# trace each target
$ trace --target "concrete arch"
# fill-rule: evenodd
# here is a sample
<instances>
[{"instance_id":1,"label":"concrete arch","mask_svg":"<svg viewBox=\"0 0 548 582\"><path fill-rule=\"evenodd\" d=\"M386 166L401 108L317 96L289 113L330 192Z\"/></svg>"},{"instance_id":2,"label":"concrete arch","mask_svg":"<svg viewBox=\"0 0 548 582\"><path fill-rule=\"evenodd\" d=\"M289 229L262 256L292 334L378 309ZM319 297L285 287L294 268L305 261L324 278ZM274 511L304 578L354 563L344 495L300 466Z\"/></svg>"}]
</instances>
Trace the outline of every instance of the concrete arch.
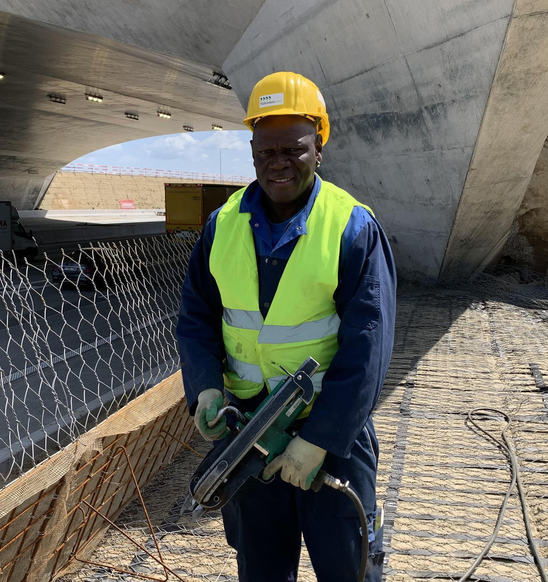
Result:
<instances>
[{"instance_id":1,"label":"concrete arch","mask_svg":"<svg viewBox=\"0 0 548 582\"><path fill-rule=\"evenodd\" d=\"M407 278L432 281L468 277L493 259L506 239L548 131L548 75L546 71L548 8L543 0L425 1L419 5L402 0L307 0L297 3L286 0L216 0L203 5L169 0L160 7L151 0L98 2L84 10L76 0L33 2L0 0L2 35L2 67L9 65L13 39L25 49L31 27L49 47L44 58L35 59L38 50L28 50L25 72L29 79L7 96L17 105L3 106L0 123L9 143L0 152L0 183L5 191L12 181L19 201L29 206L45 172L66 158L65 146L76 158L82 137L106 145L113 130L125 140L160 133L154 109L160 105L170 108L173 120L188 116L197 127L218 118L229 128L240 128L242 107L256 79L275 70L295 70L312 78L322 89L330 111L333 134L322 169L325 176L373 205L391 237L401 274ZM51 142L60 129L59 106L43 99L55 84L75 103L87 85L112 91L112 119L98 119L91 109L65 117L72 122L62 130L69 146ZM213 70L227 74L234 92L211 84ZM140 110L139 128L122 117L129 104ZM21 151L22 135L28 148ZM39 126L50 131L40 136Z\"/></svg>"}]
</instances>

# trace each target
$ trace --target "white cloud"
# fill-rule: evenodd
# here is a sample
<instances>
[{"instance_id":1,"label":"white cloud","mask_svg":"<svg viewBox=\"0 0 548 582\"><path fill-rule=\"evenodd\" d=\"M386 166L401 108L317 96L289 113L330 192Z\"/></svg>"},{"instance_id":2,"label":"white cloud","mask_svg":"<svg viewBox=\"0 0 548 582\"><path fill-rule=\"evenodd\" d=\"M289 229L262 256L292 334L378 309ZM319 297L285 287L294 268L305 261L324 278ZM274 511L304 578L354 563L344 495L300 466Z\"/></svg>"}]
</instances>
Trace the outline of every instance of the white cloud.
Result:
<instances>
[{"instance_id":1,"label":"white cloud","mask_svg":"<svg viewBox=\"0 0 548 582\"><path fill-rule=\"evenodd\" d=\"M254 175L249 141L251 136L250 131L212 131L208 132L181 133L141 139L115 145L93 152L76 161L81 163L100 164L141 168L151 168L210 173L215 174L221 171L226 175Z\"/></svg>"},{"instance_id":2,"label":"white cloud","mask_svg":"<svg viewBox=\"0 0 548 582\"><path fill-rule=\"evenodd\" d=\"M171 159L178 158L191 147L194 148L199 143L198 140L188 133L163 136L157 138L148 140L149 142L144 149L145 153L154 158Z\"/></svg>"},{"instance_id":3,"label":"white cloud","mask_svg":"<svg viewBox=\"0 0 548 582\"><path fill-rule=\"evenodd\" d=\"M249 139L242 137L239 133L223 131L216 131L213 132L201 142L201 146L207 148L227 149L228 150L243 151L245 150L250 151Z\"/></svg>"}]
</instances>

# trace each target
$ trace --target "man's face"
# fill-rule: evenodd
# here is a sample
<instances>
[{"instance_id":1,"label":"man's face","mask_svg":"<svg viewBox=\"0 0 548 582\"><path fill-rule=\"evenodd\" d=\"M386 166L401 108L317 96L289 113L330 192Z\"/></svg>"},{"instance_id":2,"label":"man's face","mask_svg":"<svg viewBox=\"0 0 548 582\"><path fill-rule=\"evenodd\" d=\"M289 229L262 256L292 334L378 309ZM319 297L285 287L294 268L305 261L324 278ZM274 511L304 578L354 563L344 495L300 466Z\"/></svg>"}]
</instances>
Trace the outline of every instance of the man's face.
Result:
<instances>
[{"instance_id":1,"label":"man's face","mask_svg":"<svg viewBox=\"0 0 548 582\"><path fill-rule=\"evenodd\" d=\"M303 117L287 115L289 116L269 116L259 121L254 129L253 138L251 142L253 158L258 182L272 202L276 204L291 204L312 187L314 175L317 164L321 159L321 141L318 136L313 122Z\"/></svg>"}]
</instances>

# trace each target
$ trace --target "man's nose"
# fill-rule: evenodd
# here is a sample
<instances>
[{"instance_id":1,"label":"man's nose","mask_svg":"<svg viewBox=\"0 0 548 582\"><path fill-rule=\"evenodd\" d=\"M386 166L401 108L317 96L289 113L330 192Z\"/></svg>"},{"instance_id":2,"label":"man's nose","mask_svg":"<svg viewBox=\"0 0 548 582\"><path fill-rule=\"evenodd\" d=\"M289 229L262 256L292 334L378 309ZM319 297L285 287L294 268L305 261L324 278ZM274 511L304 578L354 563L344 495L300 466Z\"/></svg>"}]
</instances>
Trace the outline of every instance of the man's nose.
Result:
<instances>
[{"instance_id":1,"label":"man's nose","mask_svg":"<svg viewBox=\"0 0 548 582\"><path fill-rule=\"evenodd\" d=\"M289 156L282 151L278 152L274 152L271 159L271 168L280 169L286 167L289 163Z\"/></svg>"}]
</instances>

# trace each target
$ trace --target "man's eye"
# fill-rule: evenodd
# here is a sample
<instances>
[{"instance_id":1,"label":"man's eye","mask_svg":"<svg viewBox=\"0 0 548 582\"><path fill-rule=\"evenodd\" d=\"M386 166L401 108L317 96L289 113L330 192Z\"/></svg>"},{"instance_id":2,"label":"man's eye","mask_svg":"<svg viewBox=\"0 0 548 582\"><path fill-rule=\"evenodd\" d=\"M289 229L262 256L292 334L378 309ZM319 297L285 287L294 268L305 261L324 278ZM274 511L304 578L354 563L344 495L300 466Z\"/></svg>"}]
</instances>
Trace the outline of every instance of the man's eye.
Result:
<instances>
[{"instance_id":1,"label":"man's eye","mask_svg":"<svg viewBox=\"0 0 548 582\"><path fill-rule=\"evenodd\" d=\"M301 152L301 148L287 148L287 150L286 151L291 154L296 154Z\"/></svg>"}]
</instances>

